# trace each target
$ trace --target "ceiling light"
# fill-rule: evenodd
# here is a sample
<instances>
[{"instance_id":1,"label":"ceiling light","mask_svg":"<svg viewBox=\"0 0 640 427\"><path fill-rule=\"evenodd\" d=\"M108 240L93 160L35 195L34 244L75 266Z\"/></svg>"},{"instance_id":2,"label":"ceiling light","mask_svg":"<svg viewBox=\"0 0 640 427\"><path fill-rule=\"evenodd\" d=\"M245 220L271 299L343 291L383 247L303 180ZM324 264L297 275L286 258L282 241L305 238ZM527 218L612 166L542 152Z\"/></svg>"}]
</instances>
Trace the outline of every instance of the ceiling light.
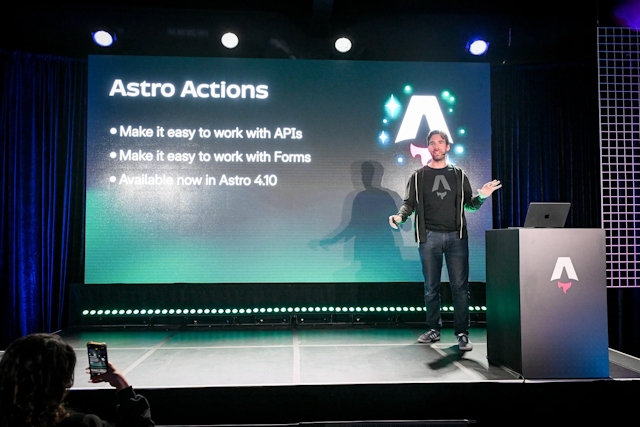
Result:
<instances>
[{"instance_id":1,"label":"ceiling light","mask_svg":"<svg viewBox=\"0 0 640 427\"><path fill-rule=\"evenodd\" d=\"M92 38L96 44L102 47L108 47L112 45L115 40L115 35L111 35L108 31L100 30L92 33Z\"/></svg>"},{"instance_id":2,"label":"ceiling light","mask_svg":"<svg viewBox=\"0 0 640 427\"><path fill-rule=\"evenodd\" d=\"M337 51L341 53L345 53L351 50L352 46L352 43L348 38L344 37L340 37L342 38L338 38L335 42L335 47Z\"/></svg>"},{"instance_id":3,"label":"ceiling light","mask_svg":"<svg viewBox=\"0 0 640 427\"><path fill-rule=\"evenodd\" d=\"M221 39L222 45L229 49L233 49L234 48L238 45L239 41L239 40L236 34L230 32L226 33L221 37Z\"/></svg>"},{"instance_id":4,"label":"ceiling light","mask_svg":"<svg viewBox=\"0 0 640 427\"><path fill-rule=\"evenodd\" d=\"M489 43L485 41L480 39L470 41L467 46L467 50L473 55L479 56L484 54L488 51Z\"/></svg>"}]
</instances>

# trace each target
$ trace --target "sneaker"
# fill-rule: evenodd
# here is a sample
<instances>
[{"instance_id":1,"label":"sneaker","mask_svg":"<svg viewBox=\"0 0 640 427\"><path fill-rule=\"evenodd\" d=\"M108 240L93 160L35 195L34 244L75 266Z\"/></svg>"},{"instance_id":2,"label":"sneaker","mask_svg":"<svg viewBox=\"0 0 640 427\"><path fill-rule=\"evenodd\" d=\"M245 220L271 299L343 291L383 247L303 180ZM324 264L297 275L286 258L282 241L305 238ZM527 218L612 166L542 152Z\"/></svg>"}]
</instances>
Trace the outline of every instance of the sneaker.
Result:
<instances>
[{"instance_id":1,"label":"sneaker","mask_svg":"<svg viewBox=\"0 0 640 427\"><path fill-rule=\"evenodd\" d=\"M458 346L460 351L470 351L473 349L473 345L469 340L468 335L464 334L465 333L461 333L457 335L458 341Z\"/></svg>"},{"instance_id":2,"label":"sneaker","mask_svg":"<svg viewBox=\"0 0 640 427\"><path fill-rule=\"evenodd\" d=\"M433 329L430 330L424 333L418 338L418 342L421 343L430 343L440 341L440 331Z\"/></svg>"}]
</instances>

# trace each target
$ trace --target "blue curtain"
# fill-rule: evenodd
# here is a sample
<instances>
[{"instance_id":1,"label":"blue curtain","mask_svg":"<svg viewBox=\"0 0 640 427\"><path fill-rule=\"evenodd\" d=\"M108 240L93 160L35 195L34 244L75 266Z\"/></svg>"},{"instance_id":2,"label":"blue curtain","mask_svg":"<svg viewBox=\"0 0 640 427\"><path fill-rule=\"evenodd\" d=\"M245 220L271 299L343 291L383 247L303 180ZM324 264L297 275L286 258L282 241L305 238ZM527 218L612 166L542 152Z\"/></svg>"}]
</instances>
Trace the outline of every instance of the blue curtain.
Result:
<instances>
[{"instance_id":1,"label":"blue curtain","mask_svg":"<svg viewBox=\"0 0 640 427\"><path fill-rule=\"evenodd\" d=\"M0 239L0 305L1 343L3 347L14 339L24 334L39 331L54 331L62 327L67 286L72 281L80 281L82 276L82 252L84 245L81 226L83 219L85 130L86 126L86 60L63 58L25 53L0 51L0 145L2 152Z\"/></svg>"},{"instance_id":2,"label":"blue curtain","mask_svg":"<svg viewBox=\"0 0 640 427\"><path fill-rule=\"evenodd\" d=\"M554 65L521 65L493 67L491 73L492 85L491 94L493 171L495 177L503 181L504 187L494 195L495 210L494 215L496 228L505 228L511 226L523 226L529 202L572 202L567 226L581 228L600 228L600 158L597 63L588 62Z\"/></svg>"}]
</instances>

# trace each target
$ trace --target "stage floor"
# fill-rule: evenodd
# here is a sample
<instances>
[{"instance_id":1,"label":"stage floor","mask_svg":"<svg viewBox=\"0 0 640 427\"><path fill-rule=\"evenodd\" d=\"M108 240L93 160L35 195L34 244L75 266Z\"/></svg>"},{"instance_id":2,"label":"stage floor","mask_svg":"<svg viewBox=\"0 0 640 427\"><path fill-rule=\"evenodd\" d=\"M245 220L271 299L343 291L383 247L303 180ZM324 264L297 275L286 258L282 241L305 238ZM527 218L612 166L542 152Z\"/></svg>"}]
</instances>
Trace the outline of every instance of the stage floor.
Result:
<instances>
[{"instance_id":1,"label":"stage floor","mask_svg":"<svg viewBox=\"0 0 640 427\"><path fill-rule=\"evenodd\" d=\"M416 339L425 330L405 325L387 325L382 327L349 325L314 327L189 327L136 329L119 327L60 331L60 335L76 349L78 360L73 387L69 397L72 403L96 413L113 411L112 389L108 385L88 383L86 347L88 340L108 343L109 358L126 376L130 383L151 401L154 418L159 425L291 424L346 421L385 420L459 420L482 425L513 424L507 420L511 411L518 411L521 415L531 408L537 408L525 418L543 420L549 412L558 420L558 408L577 407L584 416L592 405L601 404L608 395L622 404L640 389L640 359L609 349L611 379L530 381L507 369L487 362L486 330L481 326L472 328L469 336L475 347L471 352L459 352L453 330L444 328L441 342L434 344L419 344ZM583 419L568 412L565 421Z\"/></svg>"},{"instance_id":2,"label":"stage floor","mask_svg":"<svg viewBox=\"0 0 640 427\"><path fill-rule=\"evenodd\" d=\"M454 382L521 382L527 380L506 368L490 365L487 359L486 329L480 327L472 328L469 335L475 349L469 352L459 352L456 338L451 329L443 329L441 342L431 344L419 344L416 339L425 330L402 326L370 327L313 327L293 328L264 326L257 328L219 327L185 327L167 330L156 328L137 330L128 328L63 331L60 335L76 349L79 361L75 374L74 389L97 388L109 388L103 384L94 384L81 380L88 377L85 371L87 365L86 344L89 340L108 343L109 360L117 366L136 387L145 388L258 386L301 385ZM612 379L640 379L640 360L610 349L610 375Z\"/></svg>"}]
</instances>

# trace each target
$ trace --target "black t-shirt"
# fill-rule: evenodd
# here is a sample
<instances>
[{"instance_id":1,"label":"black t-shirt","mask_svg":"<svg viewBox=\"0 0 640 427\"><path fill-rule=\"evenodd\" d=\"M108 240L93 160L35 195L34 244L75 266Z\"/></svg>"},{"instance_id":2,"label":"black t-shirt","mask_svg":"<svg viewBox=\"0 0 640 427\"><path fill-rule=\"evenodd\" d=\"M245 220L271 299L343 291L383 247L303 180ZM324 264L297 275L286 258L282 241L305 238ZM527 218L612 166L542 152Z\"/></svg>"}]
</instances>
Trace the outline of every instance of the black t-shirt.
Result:
<instances>
[{"instance_id":1,"label":"black t-shirt","mask_svg":"<svg viewBox=\"0 0 640 427\"><path fill-rule=\"evenodd\" d=\"M457 231L456 220L456 200L457 189L455 172L452 166L449 165L441 169L432 169L428 167L424 167L424 176L422 190L422 200L424 207L424 212L426 229L432 231L446 232Z\"/></svg>"}]
</instances>

